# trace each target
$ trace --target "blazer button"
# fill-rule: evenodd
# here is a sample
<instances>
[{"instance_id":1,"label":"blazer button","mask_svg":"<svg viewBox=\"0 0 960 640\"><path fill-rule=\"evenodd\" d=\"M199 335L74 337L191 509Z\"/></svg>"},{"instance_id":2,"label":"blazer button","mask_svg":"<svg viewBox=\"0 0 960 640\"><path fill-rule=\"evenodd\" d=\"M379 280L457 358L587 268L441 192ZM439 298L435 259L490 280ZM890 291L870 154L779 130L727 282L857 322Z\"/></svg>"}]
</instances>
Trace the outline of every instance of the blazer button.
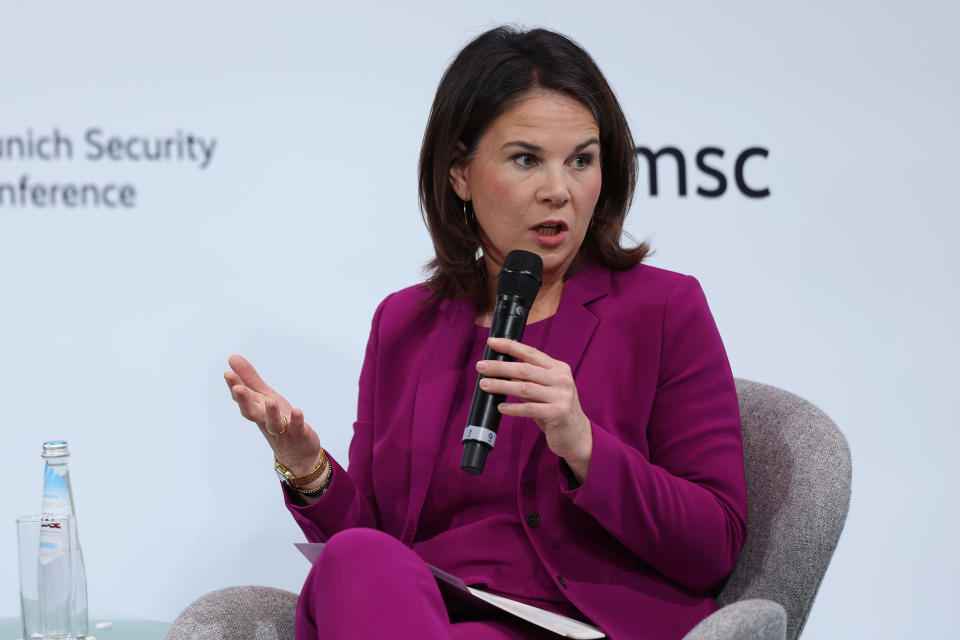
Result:
<instances>
[{"instance_id":1,"label":"blazer button","mask_svg":"<svg viewBox=\"0 0 960 640\"><path fill-rule=\"evenodd\" d=\"M525 514L525 519L528 526L532 528L536 528L540 525L541 521L539 513L535 511L530 511Z\"/></svg>"},{"instance_id":2,"label":"blazer button","mask_svg":"<svg viewBox=\"0 0 960 640\"><path fill-rule=\"evenodd\" d=\"M557 579L560 585L565 589L567 588L567 584L563 576L558 574Z\"/></svg>"}]
</instances>

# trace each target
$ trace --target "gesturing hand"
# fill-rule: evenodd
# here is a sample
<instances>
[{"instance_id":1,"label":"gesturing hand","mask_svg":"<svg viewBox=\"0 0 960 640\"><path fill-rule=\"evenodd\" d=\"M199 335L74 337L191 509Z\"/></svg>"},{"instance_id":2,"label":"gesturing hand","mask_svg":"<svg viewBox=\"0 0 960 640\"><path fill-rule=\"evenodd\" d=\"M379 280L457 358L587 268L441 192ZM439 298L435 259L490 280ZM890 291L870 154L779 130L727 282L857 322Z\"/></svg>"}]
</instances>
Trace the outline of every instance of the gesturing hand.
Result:
<instances>
[{"instance_id":1,"label":"gesturing hand","mask_svg":"<svg viewBox=\"0 0 960 640\"><path fill-rule=\"evenodd\" d=\"M232 371L224 372L224 377L234 399L240 408L241 415L256 424L273 450L277 459L296 475L302 475L311 472L320 458L321 447L318 435L305 421L301 410L293 408L289 402L265 383L251 364L240 355L232 355L228 361Z\"/></svg>"},{"instance_id":2,"label":"gesturing hand","mask_svg":"<svg viewBox=\"0 0 960 640\"><path fill-rule=\"evenodd\" d=\"M564 459L581 482L585 479L592 452L592 432L590 422L581 409L571 369L566 363L554 359L532 347L506 338L489 338L488 343L496 352L515 357L518 362L503 362L492 360L482 360L477 363L477 370L485 377L480 383L482 389L490 393L512 396L524 401L520 403L502 403L499 408L501 414L532 418L545 434L548 447L553 453Z\"/></svg>"}]
</instances>

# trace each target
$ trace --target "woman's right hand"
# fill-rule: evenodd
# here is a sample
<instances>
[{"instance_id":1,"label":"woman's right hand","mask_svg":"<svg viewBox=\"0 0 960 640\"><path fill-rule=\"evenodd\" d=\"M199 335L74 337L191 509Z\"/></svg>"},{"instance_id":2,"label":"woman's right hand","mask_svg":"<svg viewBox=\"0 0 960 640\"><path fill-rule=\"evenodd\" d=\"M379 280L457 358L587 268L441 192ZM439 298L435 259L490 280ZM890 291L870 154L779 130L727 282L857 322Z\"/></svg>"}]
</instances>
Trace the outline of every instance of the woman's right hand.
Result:
<instances>
[{"instance_id":1,"label":"woman's right hand","mask_svg":"<svg viewBox=\"0 0 960 640\"><path fill-rule=\"evenodd\" d=\"M234 399L240 408L241 415L257 425L274 452L276 459L296 475L304 475L312 472L320 459L322 450L318 435L304 420L303 412L292 407L290 403L265 383L251 364L243 356L233 355L228 361L232 371L224 372L224 377Z\"/></svg>"}]
</instances>

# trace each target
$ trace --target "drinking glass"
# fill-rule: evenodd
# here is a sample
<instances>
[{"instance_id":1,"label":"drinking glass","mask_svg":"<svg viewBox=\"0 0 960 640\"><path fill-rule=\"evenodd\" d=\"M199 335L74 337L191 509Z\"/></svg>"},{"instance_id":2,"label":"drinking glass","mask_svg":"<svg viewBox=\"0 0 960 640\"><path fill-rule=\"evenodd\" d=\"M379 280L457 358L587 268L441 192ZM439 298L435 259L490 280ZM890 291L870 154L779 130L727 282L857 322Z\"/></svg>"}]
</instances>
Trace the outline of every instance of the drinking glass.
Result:
<instances>
[{"instance_id":1,"label":"drinking glass","mask_svg":"<svg viewBox=\"0 0 960 640\"><path fill-rule=\"evenodd\" d=\"M34 515L17 518L22 639L66 640L71 638L72 580L72 536L74 532L74 519L72 515Z\"/></svg>"}]
</instances>

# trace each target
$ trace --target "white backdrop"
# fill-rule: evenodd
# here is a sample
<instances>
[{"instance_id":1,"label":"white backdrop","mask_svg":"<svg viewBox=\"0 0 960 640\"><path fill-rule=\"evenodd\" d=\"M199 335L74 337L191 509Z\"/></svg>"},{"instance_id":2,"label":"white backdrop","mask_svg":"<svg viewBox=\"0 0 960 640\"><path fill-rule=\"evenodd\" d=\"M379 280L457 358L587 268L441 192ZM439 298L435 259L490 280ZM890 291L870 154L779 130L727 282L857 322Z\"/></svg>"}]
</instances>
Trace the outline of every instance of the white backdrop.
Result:
<instances>
[{"instance_id":1,"label":"white backdrop","mask_svg":"<svg viewBox=\"0 0 960 640\"><path fill-rule=\"evenodd\" d=\"M13 517L38 510L41 484L40 442L52 438L69 439L93 616L171 619L192 599L214 588L241 583L266 584L297 591L309 567L290 544L302 536L283 506L267 448L254 427L240 418L221 378L229 354L244 353L318 428L330 452L345 461L355 408L356 384L372 310L388 292L420 280L431 247L417 210L415 176L419 144L433 92L446 63L469 39L496 23L543 25L571 35L594 55L621 99L639 145L680 148L688 160L688 196L680 197L665 159L657 198L642 183L627 226L658 249L650 264L695 275L704 286L736 375L781 386L814 401L838 422L853 447L854 492L847 526L808 623L807 637L957 637L960 626L952 610L960 562L954 548L960 507L955 455L960 439L949 393L957 386L958 260L953 246L960 235L957 176L960 10L950 2L816 2L790 6L759 2L509 2L284 5L167 2L152 9L129 3L6 3L0 45L0 184L131 184L136 192L134 208L45 207L0 200L0 402L5 444L0 452L0 616L18 616ZM192 160L89 160L83 135L91 128L124 138L193 136L217 142L207 168ZM50 135L56 129L73 140L73 158L19 157L9 138ZM695 187L716 184L693 166L697 150L720 146L729 188L720 199L698 196ZM748 182L772 190L768 198L746 198L733 187L735 154L752 145L770 150L747 164Z\"/></svg>"}]
</instances>

